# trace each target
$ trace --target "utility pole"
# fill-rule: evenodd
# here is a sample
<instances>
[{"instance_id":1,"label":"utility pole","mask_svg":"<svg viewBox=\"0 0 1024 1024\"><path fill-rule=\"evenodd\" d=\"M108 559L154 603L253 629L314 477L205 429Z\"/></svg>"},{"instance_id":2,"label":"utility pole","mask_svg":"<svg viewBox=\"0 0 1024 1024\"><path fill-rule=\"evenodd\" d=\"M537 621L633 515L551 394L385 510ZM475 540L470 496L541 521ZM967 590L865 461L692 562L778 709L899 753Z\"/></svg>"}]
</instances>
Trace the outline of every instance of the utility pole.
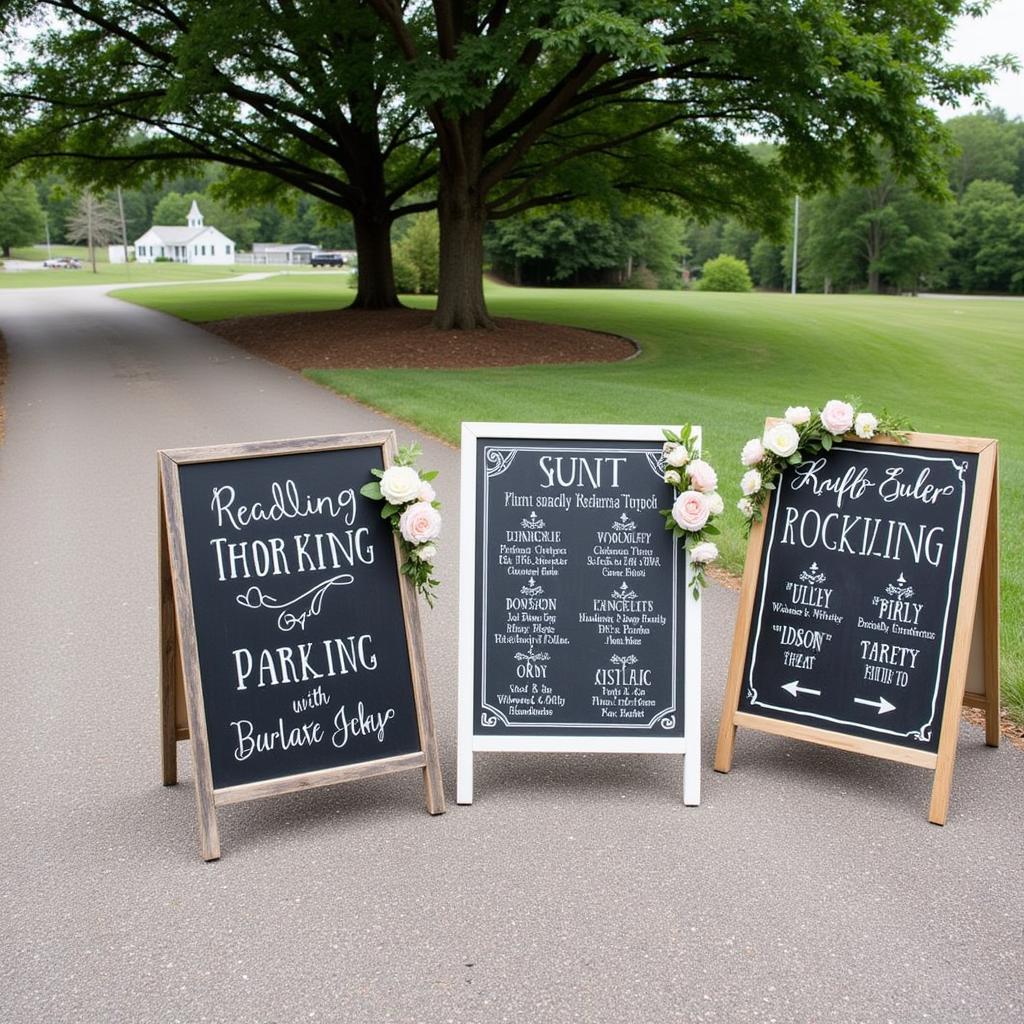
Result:
<instances>
[{"instance_id":1,"label":"utility pole","mask_svg":"<svg viewBox=\"0 0 1024 1024\"><path fill-rule=\"evenodd\" d=\"M791 274L791 294L796 296L797 292L798 242L799 244L799 216L800 204L799 193L795 198L793 233L792 267Z\"/></svg>"},{"instance_id":2,"label":"utility pole","mask_svg":"<svg viewBox=\"0 0 1024 1024\"><path fill-rule=\"evenodd\" d=\"M129 260L128 248L122 190L119 184L116 189L120 218L124 259L125 266L127 273Z\"/></svg>"},{"instance_id":3,"label":"utility pole","mask_svg":"<svg viewBox=\"0 0 1024 1024\"><path fill-rule=\"evenodd\" d=\"M46 236L47 259L52 259L52 251L49 228L48 212L46 212L44 217Z\"/></svg>"}]
</instances>

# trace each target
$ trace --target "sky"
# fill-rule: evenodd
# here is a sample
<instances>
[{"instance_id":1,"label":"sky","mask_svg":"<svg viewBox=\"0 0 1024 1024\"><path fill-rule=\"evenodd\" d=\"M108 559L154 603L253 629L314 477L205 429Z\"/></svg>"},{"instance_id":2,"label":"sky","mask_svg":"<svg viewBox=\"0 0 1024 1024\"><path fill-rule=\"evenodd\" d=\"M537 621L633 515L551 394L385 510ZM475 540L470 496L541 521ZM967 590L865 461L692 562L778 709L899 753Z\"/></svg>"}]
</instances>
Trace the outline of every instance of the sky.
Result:
<instances>
[{"instance_id":1,"label":"sky","mask_svg":"<svg viewBox=\"0 0 1024 1024\"><path fill-rule=\"evenodd\" d=\"M960 19L953 33L953 43L949 53L950 59L958 63L970 63L990 54L1013 54L1024 67L1024 0L996 0L989 12L980 19L964 18ZM1024 117L1024 69L1018 75L1006 71L988 90L990 105L1003 108L1009 117ZM959 111L943 108L942 117L954 116ZM959 113L968 112L962 108Z\"/></svg>"}]
</instances>

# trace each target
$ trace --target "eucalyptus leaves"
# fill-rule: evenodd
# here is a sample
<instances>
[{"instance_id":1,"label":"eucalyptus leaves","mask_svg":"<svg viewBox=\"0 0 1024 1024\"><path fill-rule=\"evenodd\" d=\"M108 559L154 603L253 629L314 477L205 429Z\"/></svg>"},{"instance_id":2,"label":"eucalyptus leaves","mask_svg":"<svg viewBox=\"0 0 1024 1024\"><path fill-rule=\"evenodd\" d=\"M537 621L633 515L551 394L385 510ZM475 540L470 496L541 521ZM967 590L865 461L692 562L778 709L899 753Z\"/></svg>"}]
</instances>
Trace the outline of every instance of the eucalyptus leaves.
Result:
<instances>
[{"instance_id":1,"label":"eucalyptus leaves","mask_svg":"<svg viewBox=\"0 0 1024 1024\"><path fill-rule=\"evenodd\" d=\"M438 476L437 471L418 472L415 462L423 453L418 444L414 443L399 448L392 465L385 470L371 469L376 479L360 488L360 494L373 500L384 501L380 517L388 520L399 541L405 559L400 571L411 578L417 590L432 608L435 598L435 590L440 581L433 576L436 553L435 542L440 535L442 522L440 503L430 482Z\"/></svg>"},{"instance_id":2,"label":"eucalyptus leaves","mask_svg":"<svg viewBox=\"0 0 1024 1024\"><path fill-rule=\"evenodd\" d=\"M706 584L705 576L707 565L718 557L718 547L709 537L718 535L720 531L714 524L714 519L723 512L724 504L717 490L717 474L710 464L701 458L691 426L687 423L678 433L663 428L666 441L663 447L664 480L674 488L676 497L671 509L660 510L660 514L666 518L665 529L672 531L676 538L686 538L686 546L690 554L691 576L689 583L694 597L699 599L700 591Z\"/></svg>"},{"instance_id":3,"label":"eucalyptus leaves","mask_svg":"<svg viewBox=\"0 0 1024 1024\"><path fill-rule=\"evenodd\" d=\"M740 461L747 469L740 482L743 495L737 506L746 519L746 529L748 533L753 523L761 520L763 507L771 491L775 490L777 477L786 467L799 465L807 458L829 450L852 432L857 437L868 441L878 433L904 443L910 426L905 418L892 416L883 411L879 416L862 409L860 399L844 401L834 399L827 402L822 409L812 412L808 406L790 406L782 419L766 428L762 437L749 440L741 450Z\"/></svg>"}]
</instances>

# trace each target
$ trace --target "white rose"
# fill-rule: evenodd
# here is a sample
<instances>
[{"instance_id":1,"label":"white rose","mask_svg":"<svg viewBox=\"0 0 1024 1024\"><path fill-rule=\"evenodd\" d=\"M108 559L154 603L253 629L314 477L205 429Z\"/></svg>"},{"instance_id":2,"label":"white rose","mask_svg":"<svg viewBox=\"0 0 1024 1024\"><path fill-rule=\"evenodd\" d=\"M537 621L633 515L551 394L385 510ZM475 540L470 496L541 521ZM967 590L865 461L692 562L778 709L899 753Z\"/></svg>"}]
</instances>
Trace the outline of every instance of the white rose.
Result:
<instances>
[{"instance_id":1,"label":"white rose","mask_svg":"<svg viewBox=\"0 0 1024 1024\"><path fill-rule=\"evenodd\" d=\"M702 459L696 459L688 465L686 471L689 475L692 486L697 490L705 494L714 491L717 486L717 476L713 467Z\"/></svg>"},{"instance_id":2,"label":"white rose","mask_svg":"<svg viewBox=\"0 0 1024 1024\"><path fill-rule=\"evenodd\" d=\"M724 509L724 503L719 493L713 492L706 495L706 497L711 515L719 515L723 513Z\"/></svg>"},{"instance_id":3,"label":"white rose","mask_svg":"<svg viewBox=\"0 0 1024 1024\"><path fill-rule=\"evenodd\" d=\"M677 445L670 451L665 454L665 460L668 465L674 467L681 467L689 461L689 455L686 448L681 445Z\"/></svg>"},{"instance_id":4,"label":"white rose","mask_svg":"<svg viewBox=\"0 0 1024 1024\"><path fill-rule=\"evenodd\" d=\"M744 516L749 519L754 515L755 510L755 506L749 497L743 497L737 503L737 507Z\"/></svg>"},{"instance_id":5,"label":"white rose","mask_svg":"<svg viewBox=\"0 0 1024 1024\"><path fill-rule=\"evenodd\" d=\"M678 485L681 481L680 474L675 470L671 469L664 472L664 482L673 485Z\"/></svg>"},{"instance_id":6,"label":"white rose","mask_svg":"<svg viewBox=\"0 0 1024 1024\"><path fill-rule=\"evenodd\" d=\"M744 466L753 466L760 462L764 456L764 449L761 440L757 438L753 438L746 443L743 448L741 454L741 461Z\"/></svg>"},{"instance_id":7,"label":"white rose","mask_svg":"<svg viewBox=\"0 0 1024 1024\"><path fill-rule=\"evenodd\" d=\"M389 504L399 505L416 500L422 483L418 473L414 468L406 466L393 466L385 470L380 480L381 493Z\"/></svg>"},{"instance_id":8,"label":"white rose","mask_svg":"<svg viewBox=\"0 0 1024 1024\"><path fill-rule=\"evenodd\" d=\"M433 502L436 497L436 492L429 482L421 481L420 487L416 496L418 501Z\"/></svg>"},{"instance_id":9,"label":"white rose","mask_svg":"<svg viewBox=\"0 0 1024 1024\"><path fill-rule=\"evenodd\" d=\"M401 515L399 523L399 529L404 539L410 544L418 546L437 539L440 534L442 521L440 513L430 504L426 502L417 502L408 506Z\"/></svg>"},{"instance_id":10,"label":"white rose","mask_svg":"<svg viewBox=\"0 0 1024 1024\"><path fill-rule=\"evenodd\" d=\"M795 427L786 421L782 421L769 428L765 432L763 442L765 448L782 458L787 458L795 453L799 444L799 436Z\"/></svg>"},{"instance_id":11,"label":"white rose","mask_svg":"<svg viewBox=\"0 0 1024 1024\"><path fill-rule=\"evenodd\" d=\"M806 424L811 419L811 412L809 408L805 406L787 407L785 414L786 421L795 426L800 426Z\"/></svg>"},{"instance_id":12,"label":"white rose","mask_svg":"<svg viewBox=\"0 0 1024 1024\"><path fill-rule=\"evenodd\" d=\"M741 480L741 489L744 495L751 496L761 489L762 479L760 472L755 469L751 469L744 474Z\"/></svg>"},{"instance_id":13,"label":"white rose","mask_svg":"<svg viewBox=\"0 0 1024 1024\"><path fill-rule=\"evenodd\" d=\"M430 562L435 558L437 553L436 546L431 543L425 543L412 551L412 555L418 560L422 562Z\"/></svg>"},{"instance_id":14,"label":"white rose","mask_svg":"<svg viewBox=\"0 0 1024 1024\"><path fill-rule=\"evenodd\" d=\"M868 412L862 412L856 416L854 424L855 431L858 437L865 439L869 439L873 437L878 427L878 420L874 415Z\"/></svg>"},{"instance_id":15,"label":"white rose","mask_svg":"<svg viewBox=\"0 0 1024 1024\"><path fill-rule=\"evenodd\" d=\"M719 553L716 545L712 542L708 541L704 541L694 546L690 553L691 562L702 564L713 561L717 558Z\"/></svg>"}]
</instances>

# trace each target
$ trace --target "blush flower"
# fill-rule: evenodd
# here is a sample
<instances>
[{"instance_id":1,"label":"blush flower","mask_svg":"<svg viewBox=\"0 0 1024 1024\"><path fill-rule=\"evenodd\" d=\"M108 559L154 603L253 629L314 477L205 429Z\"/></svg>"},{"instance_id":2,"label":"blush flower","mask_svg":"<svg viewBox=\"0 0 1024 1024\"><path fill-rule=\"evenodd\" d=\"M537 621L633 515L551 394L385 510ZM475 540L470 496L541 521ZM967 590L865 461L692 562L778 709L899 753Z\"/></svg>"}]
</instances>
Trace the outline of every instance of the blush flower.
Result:
<instances>
[{"instance_id":1,"label":"blush flower","mask_svg":"<svg viewBox=\"0 0 1024 1024\"><path fill-rule=\"evenodd\" d=\"M410 505L402 512L399 522L399 528L403 537L409 544L416 545L425 544L437 539L440 534L442 521L440 513L428 502L420 501Z\"/></svg>"},{"instance_id":2,"label":"blush flower","mask_svg":"<svg viewBox=\"0 0 1024 1024\"><path fill-rule=\"evenodd\" d=\"M830 400L825 406L821 413L822 424L833 436L841 436L850 431L854 421L854 410L851 404L837 400Z\"/></svg>"},{"instance_id":3,"label":"blush flower","mask_svg":"<svg viewBox=\"0 0 1024 1024\"><path fill-rule=\"evenodd\" d=\"M696 459L689 463L686 470L693 488L704 493L709 493L715 490L717 486L717 475L714 469L708 463L701 459Z\"/></svg>"},{"instance_id":4,"label":"blush flower","mask_svg":"<svg viewBox=\"0 0 1024 1024\"><path fill-rule=\"evenodd\" d=\"M677 468L684 466L689 460L689 455L685 446L681 445L677 445L664 454L665 461L669 466Z\"/></svg>"},{"instance_id":5,"label":"blush flower","mask_svg":"<svg viewBox=\"0 0 1024 1024\"><path fill-rule=\"evenodd\" d=\"M691 532L696 532L702 529L706 524L710 515L710 509L707 500L703 494L695 490L687 490L678 496L672 508L672 515L675 522L684 530Z\"/></svg>"},{"instance_id":6,"label":"blush flower","mask_svg":"<svg viewBox=\"0 0 1024 1024\"><path fill-rule=\"evenodd\" d=\"M786 408L785 417L786 421L795 426L801 426L809 422L811 416L811 412L809 408L805 406L795 406Z\"/></svg>"},{"instance_id":7,"label":"blush flower","mask_svg":"<svg viewBox=\"0 0 1024 1024\"><path fill-rule=\"evenodd\" d=\"M761 440L757 438L751 438L744 446L741 453L741 463L746 466L752 466L762 461L764 454L764 448Z\"/></svg>"},{"instance_id":8,"label":"blush flower","mask_svg":"<svg viewBox=\"0 0 1024 1024\"><path fill-rule=\"evenodd\" d=\"M674 486L680 484L681 480L680 474L675 469L670 469L665 471L663 476L664 482Z\"/></svg>"},{"instance_id":9,"label":"blush flower","mask_svg":"<svg viewBox=\"0 0 1024 1024\"><path fill-rule=\"evenodd\" d=\"M719 493L716 491L706 495L706 499L712 516L720 515L724 510L724 502Z\"/></svg>"},{"instance_id":10,"label":"blush flower","mask_svg":"<svg viewBox=\"0 0 1024 1024\"><path fill-rule=\"evenodd\" d=\"M712 542L708 541L704 541L694 546L690 553L690 558L693 563L705 564L717 559L719 553L716 545Z\"/></svg>"},{"instance_id":11,"label":"blush flower","mask_svg":"<svg viewBox=\"0 0 1024 1024\"><path fill-rule=\"evenodd\" d=\"M737 503L737 507L742 514L749 520L754 514L756 507L753 501L748 497L743 497Z\"/></svg>"}]
</instances>

